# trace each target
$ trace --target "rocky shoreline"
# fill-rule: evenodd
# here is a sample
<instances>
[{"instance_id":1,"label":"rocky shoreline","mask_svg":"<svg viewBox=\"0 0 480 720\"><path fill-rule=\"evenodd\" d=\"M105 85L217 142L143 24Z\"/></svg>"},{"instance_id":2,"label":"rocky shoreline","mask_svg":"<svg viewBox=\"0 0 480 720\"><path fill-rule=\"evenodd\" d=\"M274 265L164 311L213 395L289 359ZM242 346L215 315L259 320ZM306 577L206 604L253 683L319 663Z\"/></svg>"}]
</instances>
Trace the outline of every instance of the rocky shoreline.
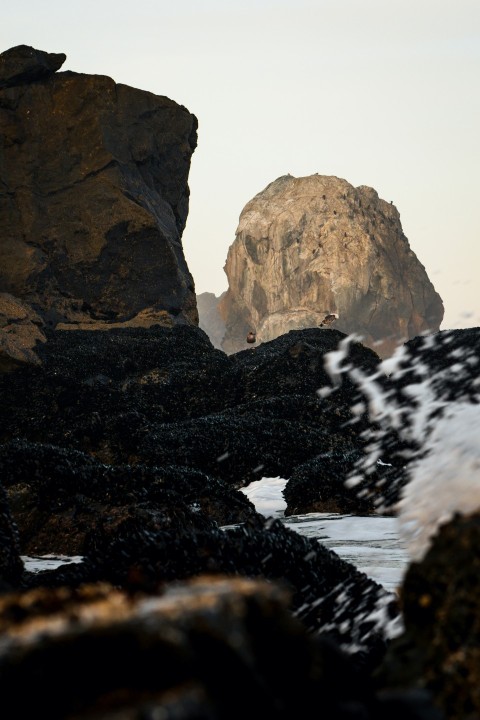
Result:
<instances>
[{"instance_id":1,"label":"rocky shoreline","mask_svg":"<svg viewBox=\"0 0 480 720\"><path fill-rule=\"evenodd\" d=\"M401 466L386 465L386 477L370 475L361 493L343 485L364 447L368 416L351 413L361 398L358 387L347 381L329 395L316 390L333 385L324 360L346 337L337 330L296 330L253 349L228 356L213 347L202 329L185 326L156 328L53 333L37 350L42 365L22 367L0 376L0 469L2 480L2 592L0 612L4 641L0 659L0 687L11 692L34 673L37 698L51 717L131 718L162 708L168 717L241 717L247 711L237 697L244 694L263 714L279 717L305 712L308 699L329 708L330 717L379 717L396 709L404 717L460 717L474 696L464 687L460 712L438 681L438 657L430 645L439 634L446 660L445 637L464 613L461 594L448 627L437 622L445 597L435 591L440 566L452 603L457 582L471 575L478 518L457 519L443 531L422 563L413 563L397 598L323 546L258 513L239 488L264 475L282 473L290 478L284 494L291 512L331 511L358 513L374 512L391 474L390 487L402 482ZM83 690L73 690L71 677L57 699L45 695L40 682L80 653L89 670L72 672ZM85 560L39 573L26 572L21 554L81 554ZM347 365L378 373L379 359L371 349L352 343ZM118 674L118 651L126 643L132 653L126 665L132 671ZM444 536L463 547L460 565L445 548ZM456 330L449 341L466 339L477 348L479 334ZM401 637L392 637L391 628L400 618L407 624ZM30 713L31 698L16 699L19 712ZM475 624L473 587L465 595ZM163 671L180 663L167 683ZM90 664L98 652L103 671ZM332 681L332 667L336 667L343 680ZM465 649L465 656L475 669L475 658ZM228 698L223 683L230 673ZM139 666L149 682L138 679ZM167 640L172 632L183 640ZM146 625L152 638L145 644Z\"/></svg>"},{"instance_id":2,"label":"rocky shoreline","mask_svg":"<svg viewBox=\"0 0 480 720\"><path fill-rule=\"evenodd\" d=\"M406 302L410 322L403 354L383 362L373 348L331 326L296 329L227 356L199 326L194 284L184 258L181 239L188 213L190 159L197 143L197 118L172 100L115 83L110 78L58 71L66 57L22 45L0 54L0 122L3 139L0 194L0 680L3 713L16 718L42 715L54 720L207 720L320 716L334 719L471 720L480 716L478 452L474 431L479 403L480 329L410 337L444 315L440 299L415 301L419 315ZM411 499L405 516L430 530L428 549L411 563L399 593L391 593L321 544L259 514L241 489L257 479L279 475L288 479L285 489L286 515L323 511L354 514L397 513L406 491L416 483L419 503ZM23 563L24 556L53 554L83 558L49 570L30 572ZM350 207L345 187L342 209L328 205L332 227L343 230ZM288 247L289 263L307 239L296 233ZM396 210L381 206L380 225L395 224ZM450 419L457 435L443 438ZM252 236L247 237L251 256L258 259ZM321 260L318 247L309 256L317 265ZM389 235L371 232L377 244Z\"/></svg>"}]
</instances>

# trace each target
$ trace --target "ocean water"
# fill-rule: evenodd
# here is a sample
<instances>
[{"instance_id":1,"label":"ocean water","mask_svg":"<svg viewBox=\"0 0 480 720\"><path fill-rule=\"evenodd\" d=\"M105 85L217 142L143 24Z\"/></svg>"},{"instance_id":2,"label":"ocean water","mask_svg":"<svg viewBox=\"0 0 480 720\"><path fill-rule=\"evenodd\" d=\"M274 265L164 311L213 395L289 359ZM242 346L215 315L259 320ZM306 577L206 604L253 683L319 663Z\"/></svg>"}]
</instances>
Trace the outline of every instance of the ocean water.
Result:
<instances>
[{"instance_id":1,"label":"ocean water","mask_svg":"<svg viewBox=\"0 0 480 720\"><path fill-rule=\"evenodd\" d=\"M327 513L314 513L284 517L286 504L282 494L287 481L279 476L275 478L263 478L250 484L242 490L256 507L257 511L265 516L278 518L290 528L302 535L318 540L391 592L395 592L401 583L410 559L405 545L401 538L397 518L377 516L364 517Z\"/></svg>"},{"instance_id":2,"label":"ocean water","mask_svg":"<svg viewBox=\"0 0 480 720\"><path fill-rule=\"evenodd\" d=\"M415 339L412 346L401 345L390 358L382 361L374 374L368 375L350 359L350 346L356 338L353 334L340 341L337 351L325 354L324 363L333 385L317 390L320 398L336 392L347 377L356 387L363 400L352 408L353 413L366 411L370 422L364 454L345 484L352 488L361 480L367 481L375 463L393 464L394 459L403 465L406 479L396 478L384 485L382 506L395 511L399 535L411 561L422 561L440 525L446 523L457 513L466 515L480 508L480 328L427 334Z\"/></svg>"}]
</instances>

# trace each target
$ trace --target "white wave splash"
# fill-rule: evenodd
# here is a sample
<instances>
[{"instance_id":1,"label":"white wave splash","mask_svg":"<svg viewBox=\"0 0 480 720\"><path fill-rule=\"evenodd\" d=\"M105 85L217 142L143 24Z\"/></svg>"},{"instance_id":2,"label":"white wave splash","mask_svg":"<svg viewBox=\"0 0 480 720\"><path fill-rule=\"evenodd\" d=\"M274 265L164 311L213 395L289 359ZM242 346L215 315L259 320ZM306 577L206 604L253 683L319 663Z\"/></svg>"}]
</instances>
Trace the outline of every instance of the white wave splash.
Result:
<instances>
[{"instance_id":1,"label":"white wave splash","mask_svg":"<svg viewBox=\"0 0 480 720\"><path fill-rule=\"evenodd\" d=\"M372 427L365 434L364 456L346 481L351 487L368 476L374 463L392 460L401 471L391 476L391 485L384 488L385 509L394 510L398 519L399 531L412 561L422 559L440 525L447 522L457 513L467 515L480 508L480 328L463 331L445 331L419 339L398 349L393 357L380 363L377 371L370 377L349 360L350 345L359 338L350 335L340 343L338 350L325 356L325 367L332 381L332 387L319 389L320 398L328 395L341 385L343 376L347 376L356 386L364 401L351 408L353 414L367 413Z\"/></svg>"}]
</instances>

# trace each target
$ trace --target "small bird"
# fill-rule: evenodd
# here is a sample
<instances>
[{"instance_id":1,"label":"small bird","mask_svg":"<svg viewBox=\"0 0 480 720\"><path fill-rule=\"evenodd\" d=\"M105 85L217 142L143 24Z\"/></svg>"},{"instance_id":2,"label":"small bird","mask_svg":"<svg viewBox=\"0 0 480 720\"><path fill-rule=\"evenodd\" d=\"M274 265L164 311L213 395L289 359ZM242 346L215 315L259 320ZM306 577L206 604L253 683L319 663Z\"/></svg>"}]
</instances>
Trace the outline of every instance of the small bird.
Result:
<instances>
[{"instance_id":1,"label":"small bird","mask_svg":"<svg viewBox=\"0 0 480 720\"><path fill-rule=\"evenodd\" d=\"M320 324L319 327L330 327L338 317L339 316L335 313L328 313Z\"/></svg>"},{"instance_id":2,"label":"small bird","mask_svg":"<svg viewBox=\"0 0 480 720\"><path fill-rule=\"evenodd\" d=\"M247 336L246 339L247 343L251 344L256 342L256 334L254 331L250 331Z\"/></svg>"}]
</instances>

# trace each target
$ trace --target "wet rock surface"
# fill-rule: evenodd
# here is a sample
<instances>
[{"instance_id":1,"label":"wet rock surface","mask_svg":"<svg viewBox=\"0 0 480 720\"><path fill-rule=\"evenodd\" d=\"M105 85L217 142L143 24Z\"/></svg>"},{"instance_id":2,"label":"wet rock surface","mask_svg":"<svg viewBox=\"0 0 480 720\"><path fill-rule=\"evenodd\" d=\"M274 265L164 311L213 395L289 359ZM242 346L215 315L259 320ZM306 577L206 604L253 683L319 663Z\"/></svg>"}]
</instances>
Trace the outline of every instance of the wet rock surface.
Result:
<instances>
[{"instance_id":1,"label":"wet rock surface","mask_svg":"<svg viewBox=\"0 0 480 720\"><path fill-rule=\"evenodd\" d=\"M287 609L289 591L260 579L218 577L206 575L187 582L170 584L156 596L130 595L104 582L76 589L36 590L0 598L0 626L4 640L0 657L0 688L3 698L21 717L42 712L53 718L100 718L107 720L147 717L188 718L245 718L253 713L270 718L309 717L313 707L321 706L322 716L330 718L438 718L430 709L427 694L377 693L366 672L326 636L314 641ZM55 690L52 694L51 679L55 677ZM21 692L26 684L31 692Z\"/></svg>"},{"instance_id":2,"label":"wet rock surface","mask_svg":"<svg viewBox=\"0 0 480 720\"><path fill-rule=\"evenodd\" d=\"M232 357L212 347L205 333L198 328L185 326L174 328L131 329L50 333L48 341L36 350L43 364L39 367L28 367L0 377L0 387L4 401L0 410L0 438L5 442L19 440L87 453L89 459L110 465L181 466L210 475L237 489L264 476L287 475L307 460L329 452L362 446L362 419L350 412L358 393L352 384L340 388L333 399L319 397L316 390L330 381L323 365L324 354L334 349L342 333L319 330L292 331L288 335ZM372 351L357 344L352 349L353 357L370 372L378 366L378 358Z\"/></svg>"}]
</instances>

